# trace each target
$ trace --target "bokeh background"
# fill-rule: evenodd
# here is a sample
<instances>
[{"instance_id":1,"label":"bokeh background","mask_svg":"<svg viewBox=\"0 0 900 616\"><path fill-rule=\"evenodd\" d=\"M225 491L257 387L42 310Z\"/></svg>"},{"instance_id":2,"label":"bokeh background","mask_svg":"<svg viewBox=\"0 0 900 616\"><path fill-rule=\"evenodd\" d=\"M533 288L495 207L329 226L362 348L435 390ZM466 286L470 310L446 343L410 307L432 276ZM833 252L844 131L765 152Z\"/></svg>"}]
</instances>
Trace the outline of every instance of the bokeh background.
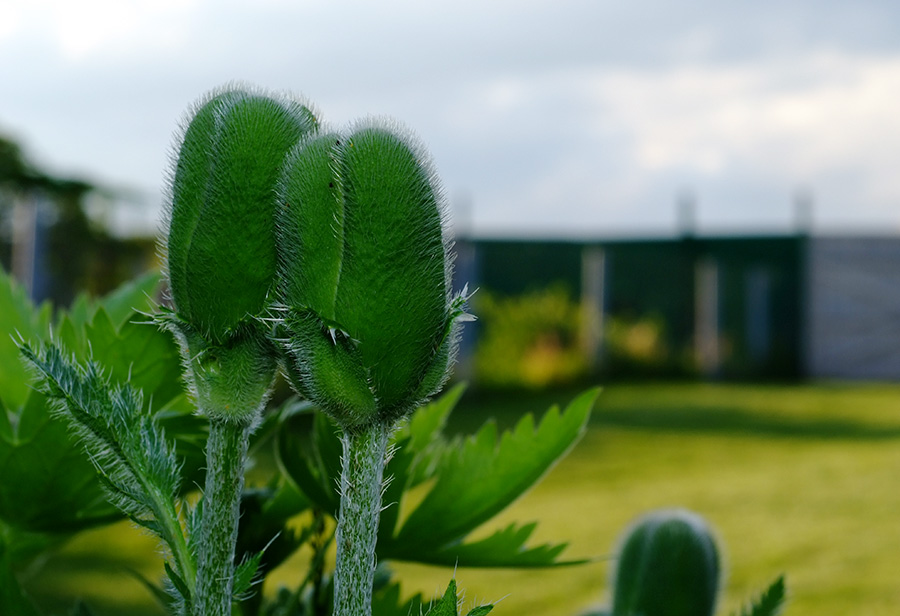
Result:
<instances>
[{"instance_id":1,"label":"bokeh background","mask_svg":"<svg viewBox=\"0 0 900 616\"><path fill-rule=\"evenodd\" d=\"M718 528L728 562L723 614L781 571L788 574L793 614L896 613L900 586L891 576L900 544L895 481L900 445L900 117L900 3L884 1L622 2L595 0L380 2L157 0L3 0L0 4L0 261L35 299L66 307L81 290L97 295L160 265L156 247L174 138L187 110L205 91L235 81L291 92L309 101L336 127L369 115L397 117L427 143L443 181L457 246L456 285L478 288L456 378L471 383L456 429L469 430L491 415L507 426L525 411L539 412L592 384L606 385L586 439L543 485L508 512L509 519L540 517L546 539L571 539L576 556L607 555L623 525L649 508L691 506ZM465 572L460 581L481 598L509 597L497 613L573 613L605 597L606 562L601 560L572 573ZM148 548L125 527L78 540L30 582L33 594L62 599L82 593L113 614L117 604L103 604L105 568L87 583L70 583L74 563L110 561L109 544ZM442 573L409 568L412 588L433 591ZM150 601L134 583L130 610Z\"/></svg>"}]
</instances>

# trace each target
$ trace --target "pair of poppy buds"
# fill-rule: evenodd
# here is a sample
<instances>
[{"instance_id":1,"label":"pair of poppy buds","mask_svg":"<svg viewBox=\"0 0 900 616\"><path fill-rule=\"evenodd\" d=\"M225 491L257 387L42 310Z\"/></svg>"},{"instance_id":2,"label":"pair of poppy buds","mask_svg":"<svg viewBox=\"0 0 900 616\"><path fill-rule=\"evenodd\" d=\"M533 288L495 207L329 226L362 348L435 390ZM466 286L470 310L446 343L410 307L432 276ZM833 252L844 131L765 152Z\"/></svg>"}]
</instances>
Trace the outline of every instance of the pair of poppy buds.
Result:
<instances>
[{"instance_id":1,"label":"pair of poppy buds","mask_svg":"<svg viewBox=\"0 0 900 616\"><path fill-rule=\"evenodd\" d=\"M256 421L279 364L294 387L348 430L403 417L443 386L455 355L459 323L466 319L464 294L453 296L451 289L452 256L445 223L445 200L427 153L409 133L390 121L366 120L343 132L324 127L307 105L288 96L232 86L207 95L192 109L177 147L169 180L168 230L164 249L173 309L160 318L180 341L190 383L200 408L211 417L240 422Z\"/></svg>"}]
</instances>

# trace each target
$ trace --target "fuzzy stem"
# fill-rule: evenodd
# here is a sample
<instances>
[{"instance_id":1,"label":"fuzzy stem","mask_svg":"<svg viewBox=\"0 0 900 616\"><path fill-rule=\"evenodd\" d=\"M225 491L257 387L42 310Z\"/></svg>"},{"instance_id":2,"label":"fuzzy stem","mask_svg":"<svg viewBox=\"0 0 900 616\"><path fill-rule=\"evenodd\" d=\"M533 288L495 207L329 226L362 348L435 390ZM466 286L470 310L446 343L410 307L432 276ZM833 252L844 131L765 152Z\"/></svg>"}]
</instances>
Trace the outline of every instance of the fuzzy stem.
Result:
<instances>
[{"instance_id":1,"label":"fuzzy stem","mask_svg":"<svg viewBox=\"0 0 900 616\"><path fill-rule=\"evenodd\" d=\"M382 494L382 479L390 426L377 422L343 434L343 467L341 479L341 501L339 518L336 532L337 558L334 581L335 587L334 616L370 616L375 564L375 549Z\"/></svg>"},{"instance_id":2,"label":"fuzzy stem","mask_svg":"<svg viewBox=\"0 0 900 616\"><path fill-rule=\"evenodd\" d=\"M197 580L197 593L194 605L194 616L230 616L231 612L235 548L237 536L240 500L243 483L244 466L251 429L250 425L214 417L210 419L210 431L207 446L207 469L200 534Z\"/></svg>"}]
</instances>

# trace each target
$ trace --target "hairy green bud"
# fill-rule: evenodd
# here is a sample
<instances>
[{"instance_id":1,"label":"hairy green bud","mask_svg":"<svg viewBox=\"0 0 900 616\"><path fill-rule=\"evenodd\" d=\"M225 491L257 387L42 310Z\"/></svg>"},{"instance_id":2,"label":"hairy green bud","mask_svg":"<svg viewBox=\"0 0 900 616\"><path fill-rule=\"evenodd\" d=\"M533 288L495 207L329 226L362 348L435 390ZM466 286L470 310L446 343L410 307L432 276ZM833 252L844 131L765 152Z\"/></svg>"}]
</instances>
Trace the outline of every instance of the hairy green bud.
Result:
<instances>
[{"instance_id":1,"label":"hairy green bud","mask_svg":"<svg viewBox=\"0 0 900 616\"><path fill-rule=\"evenodd\" d=\"M347 136L324 131L305 138L288 154L279 188L279 208L277 214L280 298L284 305L285 344L289 360L288 375L301 392L335 418L346 429L378 420L389 422L408 413L443 385L456 350L456 324L463 316L464 298L450 299L451 256L444 232L444 199L429 159L419 144L396 126L381 121L361 124Z\"/></svg>"},{"instance_id":2,"label":"hairy green bud","mask_svg":"<svg viewBox=\"0 0 900 616\"><path fill-rule=\"evenodd\" d=\"M166 262L175 313L161 319L177 336L183 348L188 374L200 406L208 412L239 420L256 408L260 406L273 380L276 367L275 354L257 317L264 312L276 271L274 216L276 206L275 186L285 154L303 136L316 128L314 113L299 102L245 88L230 88L211 93L196 105L186 125L171 172L169 190L168 232L165 244Z\"/></svg>"},{"instance_id":3,"label":"hairy green bud","mask_svg":"<svg viewBox=\"0 0 900 616\"><path fill-rule=\"evenodd\" d=\"M720 561L715 541L709 528L703 518L687 510L659 510L646 515L627 531L622 542L614 579L613 616L710 616L714 614L719 587Z\"/></svg>"}]
</instances>

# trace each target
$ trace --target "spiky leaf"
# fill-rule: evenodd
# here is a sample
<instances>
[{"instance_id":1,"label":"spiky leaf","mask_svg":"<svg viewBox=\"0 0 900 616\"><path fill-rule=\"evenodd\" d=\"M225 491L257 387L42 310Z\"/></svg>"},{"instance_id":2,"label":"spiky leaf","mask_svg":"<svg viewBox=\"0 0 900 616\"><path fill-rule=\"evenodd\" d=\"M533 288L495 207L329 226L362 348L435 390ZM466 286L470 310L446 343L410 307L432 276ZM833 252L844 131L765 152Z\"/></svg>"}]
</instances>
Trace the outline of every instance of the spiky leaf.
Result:
<instances>
[{"instance_id":1,"label":"spiky leaf","mask_svg":"<svg viewBox=\"0 0 900 616\"><path fill-rule=\"evenodd\" d=\"M444 594L439 600L432 604L431 608L426 612L425 616L458 616L459 599L458 599L455 579L452 579L447 589ZM489 613L493 609L493 605L478 606L469 611L466 616L484 616Z\"/></svg>"},{"instance_id":2,"label":"spiky leaf","mask_svg":"<svg viewBox=\"0 0 900 616\"><path fill-rule=\"evenodd\" d=\"M784 576L779 576L771 585L756 598L749 603L739 612L739 616L776 616L781 613L786 601L786 588Z\"/></svg>"},{"instance_id":3,"label":"spiky leaf","mask_svg":"<svg viewBox=\"0 0 900 616\"><path fill-rule=\"evenodd\" d=\"M378 548L381 558L411 559L420 562L445 562L449 555L466 551L452 547L472 531L517 499L546 473L552 465L566 453L582 435L598 390L591 390L576 398L561 414L556 407L550 409L536 428L530 415L524 416L513 431L506 433L497 442L496 427L493 423L486 424L477 435L450 449L443 458L433 486L396 532L391 542ZM505 545L505 552L497 564L512 564L509 559L520 550L533 565L538 552L524 550L520 541L518 550L512 549L517 539L528 536L521 531L497 534L485 547ZM558 554L558 547L547 547L540 552L546 556ZM492 560L490 550L478 550L485 563ZM554 560L544 560L543 565L552 565Z\"/></svg>"},{"instance_id":4,"label":"spiky leaf","mask_svg":"<svg viewBox=\"0 0 900 616\"><path fill-rule=\"evenodd\" d=\"M158 274L149 274L95 301L82 296L71 310L61 311L51 331L49 305L34 307L8 275L0 271L0 382L8 377L12 380L0 387L0 475L18 479L0 482L0 518L13 529L14 538L20 536L17 531L58 533L68 532L117 519L120 514L108 503L91 465L78 445L71 440L65 423L54 420L49 413L49 402L22 360L12 336L19 334L23 339L36 344L51 339L62 341L83 360L92 354L107 363L110 376L120 380L130 377L133 384L145 391L144 405L166 410L161 420L172 435L184 437L179 452L190 453L202 448L202 436L196 423L186 412L177 361L177 350L170 337L153 326L137 324L147 318L124 307L131 305L140 310L149 309L159 278ZM21 543L15 538L13 550L23 557L39 546L33 542ZM192 469L200 468L198 461L187 464Z\"/></svg>"},{"instance_id":5,"label":"spiky leaf","mask_svg":"<svg viewBox=\"0 0 900 616\"><path fill-rule=\"evenodd\" d=\"M597 391L589 391L573 401L563 413L551 409L536 430L530 418L523 419L513 432L505 434L498 444L494 425L488 423L475 438L449 443L442 438L441 429L463 390L459 385L437 400L419 409L394 435L394 453L385 469L386 487L384 492L377 547L378 558L450 566L511 567L540 567L583 562L559 560L565 544L530 546L526 544L535 525L511 525L475 542L464 543L468 534L511 503L535 483L582 435ZM336 487L341 449L337 426L320 414L316 418L312 447L304 447L284 426L279 436L279 463L286 474L314 502L334 516L338 505ZM435 480L427 495L398 528L400 506L408 490L430 479Z\"/></svg>"}]
</instances>

